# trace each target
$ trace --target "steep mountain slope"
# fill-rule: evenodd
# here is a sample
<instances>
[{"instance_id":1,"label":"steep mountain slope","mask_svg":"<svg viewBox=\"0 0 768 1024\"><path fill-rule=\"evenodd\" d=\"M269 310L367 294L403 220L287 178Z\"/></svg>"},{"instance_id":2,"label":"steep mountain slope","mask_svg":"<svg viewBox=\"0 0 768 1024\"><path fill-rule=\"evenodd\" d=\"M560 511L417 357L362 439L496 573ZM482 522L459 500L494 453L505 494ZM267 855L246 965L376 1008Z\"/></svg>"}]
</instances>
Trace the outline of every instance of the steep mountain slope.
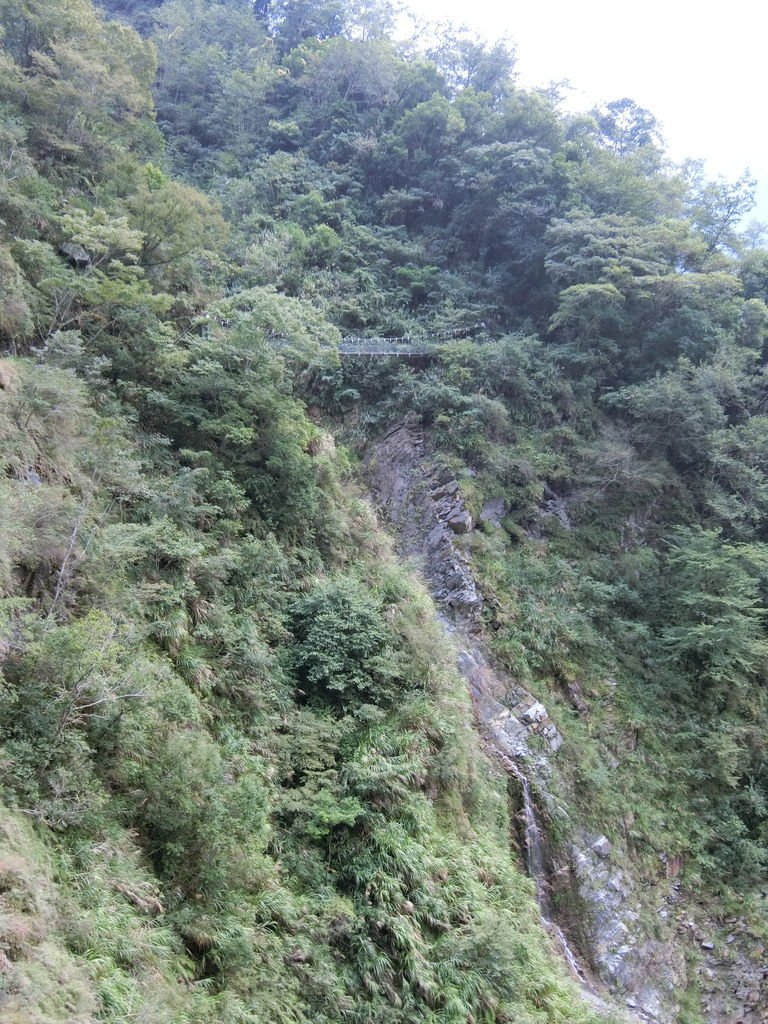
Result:
<instances>
[{"instance_id":1,"label":"steep mountain slope","mask_svg":"<svg viewBox=\"0 0 768 1024\"><path fill-rule=\"evenodd\" d=\"M593 994L602 991L601 980L643 1020L672 1021L679 1019L689 987L698 988L709 1020L763 1021L768 1005L768 977L760 948L741 923L731 920L726 945L717 949L700 936L717 934L720 923L680 888L674 868L663 877L645 871L632 856L624 837L614 834L613 842L585 827L566 765L573 756L567 727L563 738L544 705L493 664L479 613L484 597L474 577L467 544L475 524L465 505L459 480L429 447L422 431L404 423L387 431L368 451L367 466L371 490L384 518L395 528L400 550L424 576L443 614L446 632L459 643L458 664L472 697L476 724L485 749L510 777L510 797L526 868L537 883L537 898L543 915L572 970ZM492 532L501 530L499 503L488 502L479 515L480 524ZM590 707L579 687L569 692L579 714L589 717ZM570 938L547 919L553 918L568 930Z\"/></svg>"},{"instance_id":2,"label":"steep mountain slope","mask_svg":"<svg viewBox=\"0 0 768 1024\"><path fill-rule=\"evenodd\" d=\"M583 993L607 983L636 1016L687 1022L764 1020L768 794L765 603L766 587L768 254L737 228L750 183L713 183L666 160L651 116L625 99L580 118L560 116L554 98L516 88L512 53L445 31L428 53L388 41L393 12L386 3L109 0L107 21L87 0L0 0L0 771L0 1011L14 1022L577 1022L612 1012ZM415 360L338 357L343 334L458 337ZM363 490L392 515L378 522Z\"/></svg>"}]
</instances>

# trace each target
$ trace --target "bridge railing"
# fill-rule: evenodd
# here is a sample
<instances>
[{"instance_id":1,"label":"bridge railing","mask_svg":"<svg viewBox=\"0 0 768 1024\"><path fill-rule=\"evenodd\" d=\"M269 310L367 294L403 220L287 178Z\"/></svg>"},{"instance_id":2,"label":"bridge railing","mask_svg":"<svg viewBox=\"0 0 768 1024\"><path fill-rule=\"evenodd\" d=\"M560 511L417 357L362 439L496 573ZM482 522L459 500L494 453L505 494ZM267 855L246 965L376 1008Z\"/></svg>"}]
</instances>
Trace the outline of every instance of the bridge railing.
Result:
<instances>
[{"instance_id":1,"label":"bridge railing","mask_svg":"<svg viewBox=\"0 0 768 1024\"><path fill-rule=\"evenodd\" d=\"M473 336L483 325L467 328L459 328L438 332L419 334L409 334L398 336L369 336L347 335L342 338L338 346L338 352L342 356L402 357L428 355L447 342ZM277 349L288 348L291 343L290 339L272 331L268 336L271 344Z\"/></svg>"},{"instance_id":2,"label":"bridge railing","mask_svg":"<svg viewBox=\"0 0 768 1024\"><path fill-rule=\"evenodd\" d=\"M343 338L338 347L339 355L377 355L381 356L394 355L410 355L427 354L434 351L435 343L420 339L411 338L406 336L397 338L381 337L362 338L350 337Z\"/></svg>"}]
</instances>

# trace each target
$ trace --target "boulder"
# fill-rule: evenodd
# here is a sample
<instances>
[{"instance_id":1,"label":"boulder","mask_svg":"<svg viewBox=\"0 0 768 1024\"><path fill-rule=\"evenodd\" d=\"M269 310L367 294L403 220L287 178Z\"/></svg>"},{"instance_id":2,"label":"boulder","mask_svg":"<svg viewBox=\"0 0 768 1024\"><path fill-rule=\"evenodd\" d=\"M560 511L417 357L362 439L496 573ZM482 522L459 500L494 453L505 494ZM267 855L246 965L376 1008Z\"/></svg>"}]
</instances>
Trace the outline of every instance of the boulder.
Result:
<instances>
[{"instance_id":1,"label":"boulder","mask_svg":"<svg viewBox=\"0 0 768 1024\"><path fill-rule=\"evenodd\" d=\"M437 501L442 498L454 495L459 491L459 483L454 479L447 483L439 485L431 492L433 500Z\"/></svg>"},{"instance_id":2,"label":"boulder","mask_svg":"<svg viewBox=\"0 0 768 1024\"><path fill-rule=\"evenodd\" d=\"M522 720L528 725L538 724L549 716L544 705L537 701L524 710L521 716Z\"/></svg>"},{"instance_id":3,"label":"boulder","mask_svg":"<svg viewBox=\"0 0 768 1024\"><path fill-rule=\"evenodd\" d=\"M543 736L552 752L557 752L563 744L563 739L554 724L550 723L542 729L541 734Z\"/></svg>"},{"instance_id":4,"label":"boulder","mask_svg":"<svg viewBox=\"0 0 768 1024\"><path fill-rule=\"evenodd\" d=\"M455 534L464 534L468 533L472 530L473 524L471 515L466 509L460 508L456 508L447 518L447 524Z\"/></svg>"},{"instance_id":5,"label":"boulder","mask_svg":"<svg viewBox=\"0 0 768 1024\"><path fill-rule=\"evenodd\" d=\"M489 499L484 505L480 514L480 521L491 525L495 527L501 527L501 522L506 512L506 504L503 497Z\"/></svg>"},{"instance_id":6,"label":"boulder","mask_svg":"<svg viewBox=\"0 0 768 1024\"><path fill-rule=\"evenodd\" d=\"M601 835L592 845L592 850L603 859L609 857L612 850L612 844L605 835Z\"/></svg>"},{"instance_id":7,"label":"boulder","mask_svg":"<svg viewBox=\"0 0 768 1024\"><path fill-rule=\"evenodd\" d=\"M79 268L84 268L90 266L91 262L91 257L87 250L80 244L72 242L64 242L59 247L59 251L75 266Z\"/></svg>"}]
</instances>

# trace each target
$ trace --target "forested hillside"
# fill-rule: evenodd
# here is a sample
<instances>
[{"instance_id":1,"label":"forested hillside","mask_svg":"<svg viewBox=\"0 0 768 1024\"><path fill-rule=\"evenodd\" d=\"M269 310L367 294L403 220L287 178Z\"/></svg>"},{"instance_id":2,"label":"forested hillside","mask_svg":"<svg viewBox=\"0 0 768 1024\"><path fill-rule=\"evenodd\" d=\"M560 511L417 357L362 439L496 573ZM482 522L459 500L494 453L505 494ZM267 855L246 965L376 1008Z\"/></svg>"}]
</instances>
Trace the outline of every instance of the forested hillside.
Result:
<instances>
[{"instance_id":1,"label":"forested hillside","mask_svg":"<svg viewBox=\"0 0 768 1024\"><path fill-rule=\"evenodd\" d=\"M542 922L526 867L516 784L478 735L453 633L440 622L426 584L387 533L368 494L377 440L399 423L415 428L468 511L456 543L484 598L475 630L497 667L545 704L564 741L556 756L533 750L554 864L584 831L605 838L614 861L644 896L643 936L668 928L687 968L672 1021L764 1020L768 996L752 987L726 1018L701 995L701 956L730 952L742 977L765 964L768 855L768 517L768 254L758 227L745 228L753 182L707 181L699 164L672 165L652 114L624 98L579 116L562 112L556 90L528 91L515 84L515 52L448 29L393 43L394 11L386 0L148 0L0 0L0 1016L10 1024L330 1022L524 1024L596 1020ZM339 357L343 337L410 337L429 349L417 359ZM563 921L579 944L579 902L566 899ZM657 914L672 884L675 908Z\"/></svg>"}]
</instances>

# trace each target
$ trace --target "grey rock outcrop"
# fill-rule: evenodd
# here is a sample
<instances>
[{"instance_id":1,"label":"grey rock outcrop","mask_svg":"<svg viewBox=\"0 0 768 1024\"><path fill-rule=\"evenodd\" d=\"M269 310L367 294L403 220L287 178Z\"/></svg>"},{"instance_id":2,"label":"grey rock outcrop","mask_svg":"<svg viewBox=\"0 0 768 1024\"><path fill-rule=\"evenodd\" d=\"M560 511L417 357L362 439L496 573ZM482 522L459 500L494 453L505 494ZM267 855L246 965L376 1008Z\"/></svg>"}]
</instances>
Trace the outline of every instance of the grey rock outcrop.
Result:
<instances>
[{"instance_id":1,"label":"grey rock outcrop","mask_svg":"<svg viewBox=\"0 0 768 1024\"><path fill-rule=\"evenodd\" d=\"M642 906L634 880L613 858L613 846L607 837L580 833L570 849L570 864L578 892L587 914L586 928L588 932L591 956L598 973L614 993L628 1000L628 1005L646 1020L673 1023L677 1018L680 994L687 988L687 968L684 950L676 940L674 929L662 919L655 935L650 935L641 920Z\"/></svg>"},{"instance_id":2,"label":"grey rock outcrop","mask_svg":"<svg viewBox=\"0 0 768 1024\"><path fill-rule=\"evenodd\" d=\"M612 845L606 836L602 835L592 844L592 850L599 856L603 858L609 857L612 850Z\"/></svg>"},{"instance_id":3,"label":"grey rock outcrop","mask_svg":"<svg viewBox=\"0 0 768 1024\"><path fill-rule=\"evenodd\" d=\"M544 865L553 894L572 899L579 908L578 939L594 974L582 977L584 996L601 1010L616 1013L615 999L620 999L619 1019L650 1024L673 1024L678 1018L680 999L695 974L708 1024L768 1024L768 969L765 956L755 952L747 929L735 929L731 944L721 948L692 924L688 934L681 924L675 870L654 884L640 882L630 874L628 853L620 840L576 830L569 849L558 854L559 862ZM401 423L371 446L364 468L376 504L393 528L401 553L417 564L459 649L458 665L470 688L478 729L487 751L512 775L520 776L520 764L536 785L546 815L552 820L561 810L548 792L556 754L564 742L544 704L493 665L483 646L480 626L484 600L464 548L475 524L462 498L460 484L449 467L438 465L419 429ZM566 502L550 491L539 518L556 518L564 529L571 529L571 520ZM505 512L502 499L486 505L479 518L495 527ZM590 710L577 681L567 687L576 713L586 716ZM564 935L552 921L546 923L560 938L560 944L571 953ZM698 966L685 963L693 949L699 958ZM613 1002L604 1003L605 987L613 994ZM647 923L656 901L656 923Z\"/></svg>"},{"instance_id":4,"label":"grey rock outcrop","mask_svg":"<svg viewBox=\"0 0 768 1024\"><path fill-rule=\"evenodd\" d=\"M91 265L91 257L87 250L79 243L69 242L64 242L59 246L59 250L68 260L72 265L80 269L84 269Z\"/></svg>"},{"instance_id":5,"label":"grey rock outcrop","mask_svg":"<svg viewBox=\"0 0 768 1024\"><path fill-rule=\"evenodd\" d=\"M524 723L494 695L494 691L498 691L497 680L488 663L481 653L474 648L459 650L459 668L469 684L479 726L486 741L491 743L499 753L514 760L527 755L529 751L528 743L529 731Z\"/></svg>"},{"instance_id":6,"label":"grey rock outcrop","mask_svg":"<svg viewBox=\"0 0 768 1024\"><path fill-rule=\"evenodd\" d=\"M478 640L479 616L485 601L473 576L467 555L457 544L457 536L471 532L474 522L462 499L460 484L449 467L437 464L435 458L428 452L421 431L402 423L388 432L373 446L364 466L377 506L394 527L403 554L412 558L423 574L435 600L463 642L458 664L469 684L478 723L488 743L511 758L529 754L529 742L537 736L544 751L557 752L563 739L544 706L522 687L492 667Z\"/></svg>"},{"instance_id":7,"label":"grey rock outcrop","mask_svg":"<svg viewBox=\"0 0 768 1024\"><path fill-rule=\"evenodd\" d=\"M423 437L419 431L403 423L388 432L373 448L365 462L365 472L377 503L385 518L394 526L402 553L416 562L440 606L452 617L459 616L475 622L483 605L483 598L471 572L466 554L457 547L454 539L456 535L469 533L473 528L472 518L464 503L458 482L448 467L436 465L425 452Z\"/></svg>"},{"instance_id":8,"label":"grey rock outcrop","mask_svg":"<svg viewBox=\"0 0 768 1024\"><path fill-rule=\"evenodd\" d=\"M503 497L498 497L487 500L484 504L480 514L480 521L497 528L501 527L503 519L507 511L505 501Z\"/></svg>"}]
</instances>

